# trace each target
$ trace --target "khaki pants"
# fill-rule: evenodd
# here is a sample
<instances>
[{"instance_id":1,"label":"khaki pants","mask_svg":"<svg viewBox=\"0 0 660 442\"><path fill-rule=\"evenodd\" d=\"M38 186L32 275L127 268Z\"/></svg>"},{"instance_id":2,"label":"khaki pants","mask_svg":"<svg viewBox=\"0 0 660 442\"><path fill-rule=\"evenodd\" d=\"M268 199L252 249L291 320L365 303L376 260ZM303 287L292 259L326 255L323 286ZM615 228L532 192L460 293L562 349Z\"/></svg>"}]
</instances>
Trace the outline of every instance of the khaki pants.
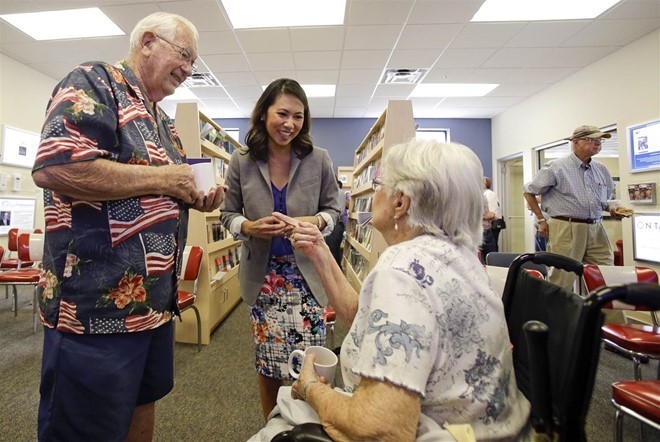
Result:
<instances>
[{"instance_id":1,"label":"khaki pants","mask_svg":"<svg viewBox=\"0 0 660 442\"><path fill-rule=\"evenodd\" d=\"M613 265L613 249L602 223L590 224L571 222L554 219L550 219L549 224L549 252L564 255L586 264ZM553 268L550 272L549 281L568 290L572 290L575 277L575 273L558 270Z\"/></svg>"}]
</instances>

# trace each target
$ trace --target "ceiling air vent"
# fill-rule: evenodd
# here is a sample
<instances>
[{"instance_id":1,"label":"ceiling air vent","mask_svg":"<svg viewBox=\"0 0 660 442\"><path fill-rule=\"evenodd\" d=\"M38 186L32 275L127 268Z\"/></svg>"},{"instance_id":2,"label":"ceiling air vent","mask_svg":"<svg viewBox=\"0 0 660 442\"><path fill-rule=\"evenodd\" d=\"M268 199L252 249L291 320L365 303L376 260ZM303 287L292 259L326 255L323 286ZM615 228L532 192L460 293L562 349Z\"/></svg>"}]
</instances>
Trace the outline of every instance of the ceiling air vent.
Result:
<instances>
[{"instance_id":1,"label":"ceiling air vent","mask_svg":"<svg viewBox=\"0 0 660 442\"><path fill-rule=\"evenodd\" d=\"M213 74L209 72L204 72L202 73L196 73L192 75L185 80L183 84L184 87L192 88L199 87L216 87L221 86L219 82Z\"/></svg>"},{"instance_id":2,"label":"ceiling air vent","mask_svg":"<svg viewBox=\"0 0 660 442\"><path fill-rule=\"evenodd\" d=\"M418 84L424 76L428 69L421 69L387 69L381 78L379 83L384 84Z\"/></svg>"}]
</instances>

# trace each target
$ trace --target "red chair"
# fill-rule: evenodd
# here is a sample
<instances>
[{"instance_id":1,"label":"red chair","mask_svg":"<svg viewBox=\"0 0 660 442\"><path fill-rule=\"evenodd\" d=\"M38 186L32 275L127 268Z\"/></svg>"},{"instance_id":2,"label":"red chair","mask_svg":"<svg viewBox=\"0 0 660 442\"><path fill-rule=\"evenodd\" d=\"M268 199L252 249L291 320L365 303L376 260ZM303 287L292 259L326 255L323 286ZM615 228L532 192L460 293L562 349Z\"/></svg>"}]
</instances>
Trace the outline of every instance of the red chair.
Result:
<instances>
[{"instance_id":1,"label":"red chair","mask_svg":"<svg viewBox=\"0 0 660 442\"><path fill-rule=\"evenodd\" d=\"M622 266L624 265L623 252L623 244L622 240L617 240L616 243L617 250L614 251L614 265L617 266Z\"/></svg>"},{"instance_id":2,"label":"red chair","mask_svg":"<svg viewBox=\"0 0 660 442\"><path fill-rule=\"evenodd\" d=\"M199 311L195 304L197 288L197 284L200 271L203 254L203 249L198 246L185 246L182 267L183 269L180 281L193 281L193 291L187 291L179 289L177 295L177 305L181 314L188 309L192 308L196 316L197 324L198 352L201 352L201 320ZM181 315L179 320L182 321Z\"/></svg>"},{"instance_id":3,"label":"red chair","mask_svg":"<svg viewBox=\"0 0 660 442\"><path fill-rule=\"evenodd\" d=\"M614 439L618 442L623 440L623 417L627 415L660 431L660 380L650 380L648 381L629 381L617 382L612 385L612 403L616 409L615 428L615 435Z\"/></svg>"},{"instance_id":4,"label":"red chair","mask_svg":"<svg viewBox=\"0 0 660 442\"><path fill-rule=\"evenodd\" d=\"M18 269L8 270L0 273L0 285L11 286L13 290L13 309L15 318L18 314L18 293L17 286L22 285L30 285L34 286L33 302L34 330L36 332L38 320L38 310L37 287L40 279L41 269L35 267L25 268L21 268L23 262L31 262L35 263L41 261L43 255L44 235L40 233L29 232L31 233L20 233L17 238Z\"/></svg>"},{"instance_id":5,"label":"red chair","mask_svg":"<svg viewBox=\"0 0 660 442\"><path fill-rule=\"evenodd\" d=\"M603 324L602 329L602 339L608 345L631 358L634 364L634 373L636 381L641 379L641 361L647 359L660 359L660 332L658 316L655 311L650 311L653 325L619 324ZM583 275L585 284L589 292L604 286L641 282L658 284L658 275L653 269L641 266L600 266L586 263ZM648 311L647 307L639 306L635 307L616 301L604 308L610 308L628 310L643 310Z\"/></svg>"},{"instance_id":6,"label":"red chair","mask_svg":"<svg viewBox=\"0 0 660 442\"><path fill-rule=\"evenodd\" d=\"M12 252L18 252L18 235L25 233L43 233L40 229L33 230L31 229L24 229L12 228L8 230L7 257L2 256L2 260L0 260L0 270L4 270L22 268L34 266L34 261L28 260L21 260L17 257L12 258Z\"/></svg>"}]
</instances>

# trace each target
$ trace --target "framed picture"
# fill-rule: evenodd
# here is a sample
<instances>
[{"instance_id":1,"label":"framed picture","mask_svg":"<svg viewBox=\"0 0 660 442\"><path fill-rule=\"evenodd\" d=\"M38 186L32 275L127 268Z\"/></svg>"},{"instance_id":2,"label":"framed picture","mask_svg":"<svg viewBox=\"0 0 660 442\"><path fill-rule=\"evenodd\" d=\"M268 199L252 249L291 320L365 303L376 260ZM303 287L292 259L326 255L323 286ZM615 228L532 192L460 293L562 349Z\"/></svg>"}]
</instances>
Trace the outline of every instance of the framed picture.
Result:
<instances>
[{"instance_id":1,"label":"framed picture","mask_svg":"<svg viewBox=\"0 0 660 442\"><path fill-rule=\"evenodd\" d=\"M631 204L645 205L652 205L656 204L656 184L652 182L648 183L628 184L628 193L629 199Z\"/></svg>"},{"instance_id":2,"label":"framed picture","mask_svg":"<svg viewBox=\"0 0 660 442\"><path fill-rule=\"evenodd\" d=\"M16 228L33 229L34 225L36 208L36 198L16 198L0 197L0 235L7 235L10 228Z\"/></svg>"},{"instance_id":3,"label":"framed picture","mask_svg":"<svg viewBox=\"0 0 660 442\"><path fill-rule=\"evenodd\" d=\"M628 143L630 159L630 173L642 172L660 169L660 120L657 120L637 125L628 127Z\"/></svg>"},{"instance_id":4,"label":"framed picture","mask_svg":"<svg viewBox=\"0 0 660 442\"><path fill-rule=\"evenodd\" d=\"M2 148L2 153L0 159L2 163L27 168L32 168L34 164L40 139L40 134L18 129L5 125L3 129Z\"/></svg>"}]
</instances>

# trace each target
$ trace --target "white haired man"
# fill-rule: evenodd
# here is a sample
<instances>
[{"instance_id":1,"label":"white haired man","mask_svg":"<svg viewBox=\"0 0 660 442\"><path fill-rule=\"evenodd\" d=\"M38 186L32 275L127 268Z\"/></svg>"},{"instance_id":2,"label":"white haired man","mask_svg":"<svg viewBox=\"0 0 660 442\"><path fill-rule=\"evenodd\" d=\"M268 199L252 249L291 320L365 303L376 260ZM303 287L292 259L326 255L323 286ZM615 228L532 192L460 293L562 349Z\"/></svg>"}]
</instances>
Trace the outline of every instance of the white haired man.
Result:
<instances>
[{"instance_id":1,"label":"white haired man","mask_svg":"<svg viewBox=\"0 0 660 442\"><path fill-rule=\"evenodd\" d=\"M198 190L179 139L170 120L157 105L193 73L198 34L193 24L179 15L161 12L144 17L131 33L129 56L115 65L99 62L83 63L68 74L55 88L48 107L33 173L34 182L44 189L45 245L42 276L38 291L44 339L37 438L41 441L151 441L154 435L155 403L173 388L173 313L178 313L176 306L177 281L186 240L189 208L204 211L216 210L224 199L224 188L211 189L207 194Z\"/></svg>"}]
</instances>

